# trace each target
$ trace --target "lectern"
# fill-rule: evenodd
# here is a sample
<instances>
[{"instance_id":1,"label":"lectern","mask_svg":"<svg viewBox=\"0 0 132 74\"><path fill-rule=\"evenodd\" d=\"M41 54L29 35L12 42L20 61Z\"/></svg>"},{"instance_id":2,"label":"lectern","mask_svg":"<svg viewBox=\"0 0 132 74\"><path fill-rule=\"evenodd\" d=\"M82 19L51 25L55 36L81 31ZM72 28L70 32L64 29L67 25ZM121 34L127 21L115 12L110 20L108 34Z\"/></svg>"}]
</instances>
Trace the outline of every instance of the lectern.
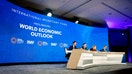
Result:
<instances>
[{"instance_id":1,"label":"lectern","mask_svg":"<svg viewBox=\"0 0 132 74\"><path fill-rule=\"evenodd\" d=\"M90 51L85 50L81 49L73 49L71 53L71 55L68 61L67 65L67 69L84 69L91 66L99 65L103 65L116 64L126 64L122 62L123 58L123 57L125 54L125 52L104 52Z\"/></svg>"}]
</instances>

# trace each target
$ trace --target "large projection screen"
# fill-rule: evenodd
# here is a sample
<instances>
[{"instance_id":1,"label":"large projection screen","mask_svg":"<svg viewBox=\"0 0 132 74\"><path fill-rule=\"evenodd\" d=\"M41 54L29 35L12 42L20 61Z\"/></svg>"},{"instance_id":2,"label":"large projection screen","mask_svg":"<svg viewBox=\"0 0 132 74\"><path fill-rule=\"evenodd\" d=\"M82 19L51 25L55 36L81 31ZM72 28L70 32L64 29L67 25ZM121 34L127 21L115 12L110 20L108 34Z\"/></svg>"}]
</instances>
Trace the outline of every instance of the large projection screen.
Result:
<instances>
[{"instance_id":1,"label":"large projection screen","mask_svg":"<svg viewBox=\"0 0 132 74\"><path fill-rule=\"evenodd\" d=\"M86 26L78 24L55 18L56 17L48 17L44 15L33 12L30 11L18 6L11 3L5 0L1 0L0 5L0 10L1 8L0 15L0 63L12 63L39 62L65 62L68 60L65 58L65 54L64 50L65 46L67 48L71 45L73 41L77 41L77 48L81 48L82 45L85 41L87 44L87 48L89 49L94 45L96 45L98 50L102 49L104 45L107 45L108 47L108 29L106 28L102 28Z\"/></svg>"}]
</instances>

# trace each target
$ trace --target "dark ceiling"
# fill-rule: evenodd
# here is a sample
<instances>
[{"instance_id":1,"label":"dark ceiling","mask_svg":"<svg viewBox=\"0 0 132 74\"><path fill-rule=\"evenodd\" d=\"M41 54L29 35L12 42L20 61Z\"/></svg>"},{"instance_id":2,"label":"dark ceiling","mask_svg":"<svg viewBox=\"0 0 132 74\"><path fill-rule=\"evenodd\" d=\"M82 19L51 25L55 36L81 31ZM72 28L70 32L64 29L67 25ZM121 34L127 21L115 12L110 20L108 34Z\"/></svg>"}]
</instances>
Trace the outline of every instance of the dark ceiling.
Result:
<instances>
[{"instance_id":1,"label":"dark ceiling","mask_svg":"<svg viewBox=\"0 0 132 74\"><path fill-rule=\"evenodd\" d=\"M54 16L55 17L65 19L71 21L72 21L71 18L72 20L74 16L79 17L80 23L85 25L89 25L102 27L117 28L127 28L128 26L132 26L132 0L10 0L10 2L12 2L18 5L30 10L38 13L43 14L43 11L47 8L53 10Z\"/></svg>"}]
</instances>

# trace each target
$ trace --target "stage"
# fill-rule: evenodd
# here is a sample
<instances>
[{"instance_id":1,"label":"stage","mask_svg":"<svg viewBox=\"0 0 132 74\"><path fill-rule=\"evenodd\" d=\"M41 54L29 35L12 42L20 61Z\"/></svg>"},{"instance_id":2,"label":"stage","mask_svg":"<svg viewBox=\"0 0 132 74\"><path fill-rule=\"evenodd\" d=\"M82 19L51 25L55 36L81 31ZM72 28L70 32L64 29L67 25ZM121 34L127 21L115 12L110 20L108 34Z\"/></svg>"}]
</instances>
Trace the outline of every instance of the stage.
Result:
<instances>
[{"instance_id":1,"label":"stage","mask_svg":"<svg viewBox=\"0 0 132 74\"><path fill-rule=\"evenodd\" d=\"M4 66L0 66L0 74L129 74L127 73L131 74L132 72L132 64L130 63L126 63L128 64L113 65L108 65L92 66L82 70L72 70L66 69L66 64L32 64L26 65L28 64L22 65L14 65Z\"/></svg>"}]
</instances>

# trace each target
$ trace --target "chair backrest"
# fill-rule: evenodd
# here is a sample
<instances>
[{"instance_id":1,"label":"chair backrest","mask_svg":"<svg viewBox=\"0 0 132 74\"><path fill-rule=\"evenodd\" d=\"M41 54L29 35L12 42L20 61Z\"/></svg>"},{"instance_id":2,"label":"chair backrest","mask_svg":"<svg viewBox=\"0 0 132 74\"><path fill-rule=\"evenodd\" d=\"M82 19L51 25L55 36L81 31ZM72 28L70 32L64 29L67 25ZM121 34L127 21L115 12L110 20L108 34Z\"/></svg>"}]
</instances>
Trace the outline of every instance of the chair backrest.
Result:
<instances>
[{"instance_id":1,"label":"chair backrest","mask_svg":"<svg viewBox=\"0 0 132 74\"><path fill-rule=\"evenodd\" d=\"M65 52L65 54L71 53L73 51L69 50L67 49L69 48L64 48Z\"/></svg>"}]
</instances>

